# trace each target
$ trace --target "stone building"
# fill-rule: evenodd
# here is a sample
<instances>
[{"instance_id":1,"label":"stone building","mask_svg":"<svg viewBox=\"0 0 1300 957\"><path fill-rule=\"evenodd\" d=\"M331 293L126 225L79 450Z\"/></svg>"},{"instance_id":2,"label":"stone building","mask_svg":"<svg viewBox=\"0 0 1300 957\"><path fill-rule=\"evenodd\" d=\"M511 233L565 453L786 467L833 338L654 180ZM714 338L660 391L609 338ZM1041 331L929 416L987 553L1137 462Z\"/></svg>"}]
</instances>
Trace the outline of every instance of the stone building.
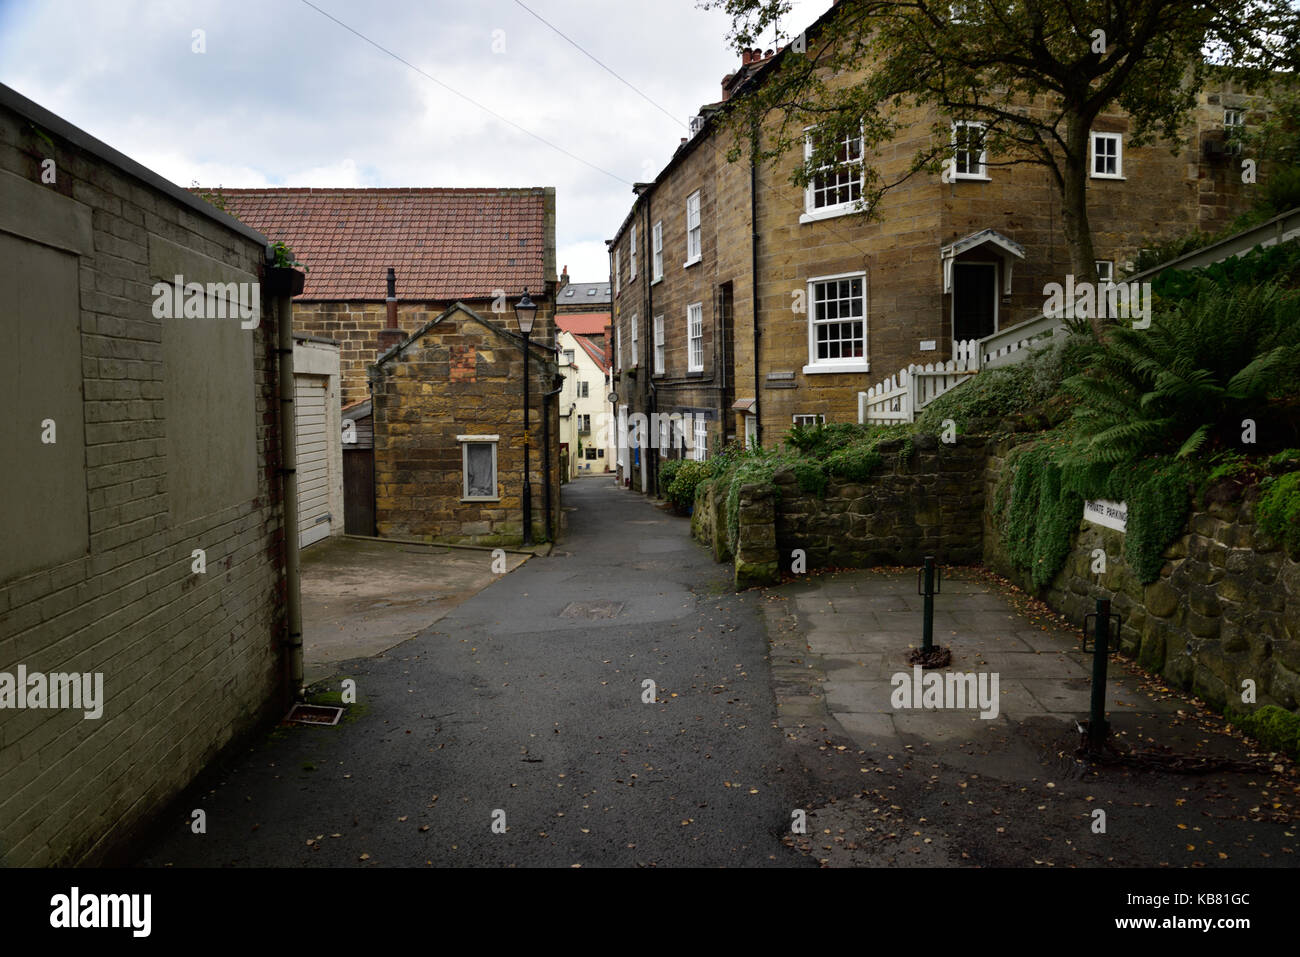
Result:
<instances>
[{"instance_id":1,"label":"stone building","mask_svg":"<svg viewBox=\"0 0 1300 957\"><path fill-rule=\"evenodd\" d=\"M6 413L0 423L0 773L0 866L58 866L121 861L124 851L221 751L283 713L293 694L286 659L291 641L285 603L298 586L286 570L288 549L297 547L281 472L287 437L280 428L279 313L266 285L267 238L16 93L0 85L0 325L6 345L0 354ZM185 289L186 311L167 315L166 301ZM234 316L235 291L252 316Z\"/></svg>"},{"instance_id":2,"label":"stone building","mask_svg":"<svg viewBox=\"0 0 1300 957\"><path fill-rule=\"evenodd\" d=\"M621 475L629 485L653 489L659 456L711 455L721 444L738 440L773 446L795 423L856 422L858 394L911 363L938 362L954 357L960 343L983 338L1042 315L1044 286L1071 272L1058 194L1044 167L1002 164L983 149L952 147L958 176L916 175L885 194L875 222L853 215L862 187L862 140L845 142L839 162L805 190L789 182L804 153L793 149L773 166L725 161L733 142L719 122L730 101L763 83L788 51L746 51L739 71L723 79L720 101L704 107L670 160L653 182L637 184L631 209L609 242L613 287L614 365L620 417L671 411L693 414L694 448L660 449L659 438L621 427L629 446L620 456ZM1094 123L1087 199L1100 273L1121 278L1143 245L1196 230L1215 230L1249 207L1254 199L1222 145L1225 126L1250 120L1260 100L1226 89L1204 90L1180 142L1132 147L1125 114L1105 113ZM915 110L900 135L873 160L886 183L905 171L919 144L929 143L936 114ZM968 146L967 130L959 121L952 132Z\"/></svg>"},{"instance_id":3,"label":"stone building","mask_svg":"<svg viewBox=\"0 0 1300 957\"><path fill-rule=\"evenodd\" d=\"M340 343L341 406L351 408L372 399L373 450L349 444L344 508L358 528L375 527L377 534L479 544L518 543L522 538L522 348L513 307L526 288L539 309L531 337L537 364L531 394L534 538L540 541L553 529L558 507L558 431L549 368L555 365L555 192L553 187L522 188L222 189L219 197L241 220L286 243L308 270L303 292L295 300L295 330ZM495 435L500 492L490 497L464 494L464 455L478 461L480 443L463 443L457 435ZM548 475L553 478L552 521L547 522L544 501ZM543 406L552 425L543 429Z\"/></svg>"},{"instance_id":4,"label":"stone building","mask_svg":"<svg viewBox=\"0 0 1300 957\"><path fill-rule=\"evenodd\" d=\"M506 327L515 317L480 313L464 303L456 303L381 355L371 369L374 440L375 511L378 535L481 545L518 545L522 539L524 448L523 409L524 356L522 336ZM560 512L559 427L556 398L560 382L554 347L553 302L540 302L530 350L530 431L533 436L529 466L534 541L553 540Z\"/></svg>"},{"instance_id":5,"label":"stone building","mask_svg":"<svg viewBox=\"0 0 1300 957\"><path fill-rule=\"evenodd\" d=\"M571 281L565 266L559 277L556 299L558 316L601 313L608 314L610 306L611 292L610 282L607 278L594 282Z\"/></svg>"},{"instance_id":6,"label":"stone building","mask_svg":"<svg viewBox=\"0 0 1300 957\"><path fill-rule=\"evenodd\" d=\"M553 188L315 188L223 189L216 191L231 214L277 241L284 241L308 270L303 292L294 299L294 330L338 341L341 355L341 404L346 406L368 398L366 369L383 351L459 301L484 315L515 300L526 286L534 299L553 297L555 282L555 193ZM387 277L391 268L395 276L396 316L389 315Z\"/></svg>"},{"instance_id":7,"label":"stone building","mask_svg":"<svg viewBox=\"0 0 1300 957\"><path fill-rule=\"evenodd\" d=\"M612 435L609 410L610 367L605 352L605 336L609 323L608 313L584 312L556 316L558 350L564 382L559 405L562 450L567 450L569 477L610 471L613 459L610 449Z\"/></svg>"}]
</instances>

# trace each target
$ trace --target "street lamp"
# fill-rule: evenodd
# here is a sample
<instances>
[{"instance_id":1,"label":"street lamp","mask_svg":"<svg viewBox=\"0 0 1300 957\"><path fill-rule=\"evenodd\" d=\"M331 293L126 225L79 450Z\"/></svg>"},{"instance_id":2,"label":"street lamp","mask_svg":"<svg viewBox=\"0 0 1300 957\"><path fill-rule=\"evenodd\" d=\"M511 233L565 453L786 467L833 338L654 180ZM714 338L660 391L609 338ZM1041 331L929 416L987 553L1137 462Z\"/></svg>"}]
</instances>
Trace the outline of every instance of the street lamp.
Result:
<instances>
[{"instance_id":1,"label":"street lamp","mask_svg":"<svg viewBox=\"0 0 1300 957\"><path fill-rule=\"evenodd\" d=\"M525 453L522 498L523 546L533 546L531 519L530 444L529 416L530 412L529 384L530 380L529 359L529 339L536 315L537 305L530 299L526 287L522 297L516 304L515 312L523 338L524 408L523 432Z\"/></svg>"}]
</instances>

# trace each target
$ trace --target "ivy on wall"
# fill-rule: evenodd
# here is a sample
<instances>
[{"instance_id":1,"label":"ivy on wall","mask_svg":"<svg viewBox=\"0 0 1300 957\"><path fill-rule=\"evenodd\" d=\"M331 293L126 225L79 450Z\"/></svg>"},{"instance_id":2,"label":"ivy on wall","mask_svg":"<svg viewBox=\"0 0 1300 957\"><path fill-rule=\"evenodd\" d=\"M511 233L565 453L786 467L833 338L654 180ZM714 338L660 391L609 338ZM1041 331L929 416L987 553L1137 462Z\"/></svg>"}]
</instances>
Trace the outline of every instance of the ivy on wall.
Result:
<instances>
[{"instance_id":1,"label":"ivy on wall","mask_svg":"<svg viewBox=\"0 0 1300 957\"><path fill-rule=\"evenodd\" d=\"M1114 465L1100 463L1063 465L1059 459L1064 440L1052 436L1017 448L1009 455L995 495L995 508L1003 520L1002 543L1013 567L1029 573L1035 588L1045 588L1062 569L1071 551L1086 500L1105 499L1128 503L1124 550L1126 560L1142 584L1156 580L1164 563L1163 551L1184 532L1190 505L1191 472L1187 463L1162 456Z\"/></svg>"}]
</instances>

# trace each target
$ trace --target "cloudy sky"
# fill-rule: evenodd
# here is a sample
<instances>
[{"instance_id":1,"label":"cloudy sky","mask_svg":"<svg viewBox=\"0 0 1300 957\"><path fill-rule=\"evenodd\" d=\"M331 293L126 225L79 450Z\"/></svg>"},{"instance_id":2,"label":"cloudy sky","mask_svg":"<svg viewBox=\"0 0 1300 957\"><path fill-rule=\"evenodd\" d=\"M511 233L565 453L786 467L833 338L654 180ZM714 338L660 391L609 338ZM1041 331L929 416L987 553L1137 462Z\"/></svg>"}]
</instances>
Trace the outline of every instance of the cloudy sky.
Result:
<instances>
[{"instance_id":1,"label":"cloudy sky","mask_svg":"<svg viewBox=\"0 0 1300 957\"><path fill-rule=\"evenodd\" d=\"M604 245L631 206L631 182L651 179L667 161L699 105L718 100L720 79L740 65L727 43L726 14L698 9L693 0L189 0L0 0L0 81L176 183L231 186L556 186L558 263L578 279L602 278L609 271ZM797 0L787 28L800 29L830 6L830 0ZM583 51L608 66L665 113L597 65ZM201 30L205 53L194 53L195 30ZM529 9L569 37L580 50L534 16Z\"/></svg>"}]
</instances>

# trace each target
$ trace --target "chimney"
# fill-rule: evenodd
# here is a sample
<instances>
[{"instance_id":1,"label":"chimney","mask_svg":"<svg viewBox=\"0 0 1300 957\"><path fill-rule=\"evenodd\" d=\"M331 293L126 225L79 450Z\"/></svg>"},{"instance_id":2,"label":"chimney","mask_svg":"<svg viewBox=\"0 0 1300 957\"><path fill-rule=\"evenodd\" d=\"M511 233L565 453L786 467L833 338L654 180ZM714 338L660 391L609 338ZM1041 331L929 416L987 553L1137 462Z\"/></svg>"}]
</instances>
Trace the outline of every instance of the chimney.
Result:
<instances>
[{"instance_id":1,"label":"chimney","mask_svg":"<svg viewBox=\"0 0 1300 957\"><path fill-rule=\"evenodd\" d=\"M405 338L405 333L398 327L397 308L397 302L395 290L395 271L393 267L388 267L386 280L387 284L386 306L387 328L380 330L378 337L378 350L381 354Z\"/></svg>"},{"instance_id":2,"label":"chimney","mask_svg":"<svg viewBox=\"0 0 1300 957\"><path fill-rule=\"evenodd\" d=\"M570 278L567 269L567 264L565 264L559 279L559 289L562 289L570 283Z\"/></svg>"}]
</instances>

